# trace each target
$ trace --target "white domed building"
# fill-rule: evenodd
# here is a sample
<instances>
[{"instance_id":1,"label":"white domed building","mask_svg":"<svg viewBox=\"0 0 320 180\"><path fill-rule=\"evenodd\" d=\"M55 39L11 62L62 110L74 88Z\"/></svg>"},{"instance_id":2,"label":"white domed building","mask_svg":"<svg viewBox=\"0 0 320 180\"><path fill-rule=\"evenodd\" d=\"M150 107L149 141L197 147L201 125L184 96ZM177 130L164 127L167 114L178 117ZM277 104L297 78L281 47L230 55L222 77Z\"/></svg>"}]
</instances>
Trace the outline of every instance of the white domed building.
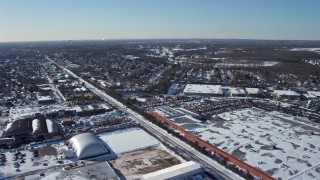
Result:
<instances>
[{"instance_id":1,"label":"white domed building","mask_svg":"<svg viewBox=\"0 0 320 180\"><path fill-rule=\"evenodd\" d=\"M92 133L82 133L84 134L79 134L73 137L69 140L70 144L74 150L74 151L78 158L82 160L84 159L88 159L97 157L105 155L110 153L110 152L106 144L103 142L96 136Z\"/></svg>"}]
</instances>

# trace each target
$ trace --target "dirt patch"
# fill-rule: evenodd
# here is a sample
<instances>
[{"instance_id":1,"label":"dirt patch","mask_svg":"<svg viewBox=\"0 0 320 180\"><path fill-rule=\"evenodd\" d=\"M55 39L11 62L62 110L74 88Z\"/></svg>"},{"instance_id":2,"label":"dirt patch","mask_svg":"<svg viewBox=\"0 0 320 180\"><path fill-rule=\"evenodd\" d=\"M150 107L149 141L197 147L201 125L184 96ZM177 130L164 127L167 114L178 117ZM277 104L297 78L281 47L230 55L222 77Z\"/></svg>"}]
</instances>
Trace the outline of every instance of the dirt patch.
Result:
<instances>
[{"instance_id":1,"label":"dirt patch","mask_svg":"<svg viewBox=\"0 0 320 180\"><path fill-rule=\"evenodd\" d=\"M288 155L287 160L291 159L295 159L298 161L296 162L303 163L307 164L308 167L313 166L306 160L305 160L298 158L290 156L289 157Z\"/></svg>"},{"instance_id":2,"label":"dirt patch","mask_svg":"<svg viewBox=\"0 0 320 180\"><path fill-rule=\"evenodd\" d=\"M274 162L277 164L281 164L282 162L282 160L278 159L277 158Z\"/></svg>"},{"instance_id":3,"label":"dirt patch","mask_svg":"<svg viewBox=\"0 0 320 180\"><path fill-rule=\"evenodd\" d=\"M316 147L312 144L308 143L311 149L316 149Z\"/></svg>"},{"instance_id":4,"label":"dirt patch","mask_svg":"<svg viewBox=\"0 0 320 180\"><path fill-rule=\"evenodd\" d=\"M149 148L132 152L126 153L119 155L118 159L109 162L113 165L112 166L114 167L120 171L126 179L135 179L141 177L141 175L149 173L166 168L182 163L179 159L168 152L164 150L157 147L152 147L150 148Z\"/></svg>"},{"instance_id":5,"label":"dirt patch","mask_svg":"<svg viewBox=\"0 0 320 180\"><path fill-rule=\"evenodd\" d=\"M250 144L246 144L248 145L244 146L246 150L251 149L254 147Z\"/></svg>"},{"instance_id":6,"label":"dirt patch","mask_svg":"<svg viewBox=\"0 0 320 180\"><path fill-rule=\"evenodd\" d=\"M194 121L191 119L185 117L181 117L179 118L175 118L174 122L175 121L177 123L196 123L198 122Z\"/></svg>"},{"instance_id":7,"label":"dirt patch","mask_svg":"<svg viewBox=\"0 0 320 180\"><path fill-rule=\"evenodd\" d=\"M279 168L273 168L266 171L267 174L272 176L278 169Z\"/></svg>"},{"instance_id":8,"label":"dirt patch","mask_svg":"<svg viewBox=\"0 0 320 180\"><path fill-rule=\"evenodd\" d=\"M282 125L278 123L274 122L272 122L272 124L278 127L282 127Z\"/></svg>"},{"instance_id":9,"label":"dirt patch","mask_svg":"<svg viewBox=\"0 0 320 180\"><path fill-rule=\"evenodd\" d=\"M211 133L220 134L221 134L221 133L217 131L213 131L209 129L210 130L206 130L209 131Z\"/></svg>"},{"instance_id":10,"label":"dirt patch","mask_svg":"<svg viewBox=\"0 0 320 180\"><path fill-rule=\"evenodd\" d=\"M265 156L273 158L275 156L271 153L264 153L260 156Z\"/></svg>"},{"instance_id":11,"label":"dirt patch","mask_svg":"<svg viewBox=\"0 0 320 180\"><path fill-rule=\"evenodd\" d=\"M49 146L46 146L38 148L37 149L39 152L39 154L44 155L54 155L52 156L58 155L57 149L56 148L51 146L52 145L47 145Z\"/></svg>"},{"instance_id":12,"label":"dirt patch","mask_svg":"<svg viewBox=\"0 0 320 180\"><path fill-rule=\"evenodd\" d=\"M299 131L298 131L294 130L294 132L295 134L301 136L299 135L303 135L308 134L304 131L305 132Z\"/></svg>"},{"instance_id":13,"label":"dirt patch","mask_svg":"<svg viewBox=\"0 0 320 180\"><path fill-rule=\"evenodd\" d=\"M247 160L245 159L246 153L239 150L239 148L238 148L232 152L232 155L242 160L243 161Z\"/></svg>"},{"instance_id":14,"label":"dirt patch","mask_svg":"<svg viewBox=\"0 0 320 180\"><path fill-rule=\"evenodd\" d=\"M202 126L196 123L184 123L186 124L182 124L181 127L183 127L185 129L191 130L197 128L201 128Z\"/></svg>"},{"instance_id":15,"label":"dirt patch","mask_svg":"<svg viewBox=\"0 0 320 180\"><path fill-rule=\"evenodd\" d=\"M259 126L258 126L258 128L264 130L268 131L270 129L268 128L263 127Z\"/></svg>"},{"instance_id":16,"label":"dirt patch","mask_svg":"<svg viewBox=\"0 0 320 180\"><path fill-rule=\"evenodd\" d=\"M259 148L262 150L271 150L272 148L268 145L264 145Z\"/></svg>"},{"instance_id":17,"label":"dirt patch","mask_svg":"<svg viewBox=\"0 0 320 180\"><path fill-rule=\"evenodd\" d=\"M242 128L241 133L247 133L249 131L247 131L243 129Z\"/></svg>"},{"instance_id":18,"label":"dirt patch","mask_svg":"<svg viewBox=\"0 0 320 180\"><path fill-rule=\"evenodd\" d=\"M265 145L259 142L259 141L255 141L255 144L260 145Z\"/></svg>"},{"instance_id":19,"label":"dirt patch","mask_svg":"<svg viewBox=\"0 0 320 180\"><path fill-rule=\"evenodd\" d=\"M296 149L300 147L301 146L293 143L290 144L292 145L294 149Z\"/></svg>"},{"instance_id":20,"label":"dirt patch","mask_svg":"<svg viewBox=\"0 0 320 180\"><path fill-rule=\"evenodd\" d=\"M263 138L271 135L268 133L267 133L263 135L260 135L261 138Z\"/></svg>"},{"instance_id":21,"label":"dirt patch","mask_svg":"<svg viewBox=\"0 0 320 180\"><path fill-rule=\"evenodd\" d=\"M307 175L313 178L316 178L316 176L315 176L311 173L307 173Z\"/></svg>"},{"instance_id":22,"label":"dirt patch","mask_svg":"<svg viewBox=\"0 0 320 180\"><path fill-rule=\"evenodd\" d=\"M221 147L220 146L225 143L224 141L219 143L215 143L213 144L217 147Z\"/></svg>"}]
</instances>

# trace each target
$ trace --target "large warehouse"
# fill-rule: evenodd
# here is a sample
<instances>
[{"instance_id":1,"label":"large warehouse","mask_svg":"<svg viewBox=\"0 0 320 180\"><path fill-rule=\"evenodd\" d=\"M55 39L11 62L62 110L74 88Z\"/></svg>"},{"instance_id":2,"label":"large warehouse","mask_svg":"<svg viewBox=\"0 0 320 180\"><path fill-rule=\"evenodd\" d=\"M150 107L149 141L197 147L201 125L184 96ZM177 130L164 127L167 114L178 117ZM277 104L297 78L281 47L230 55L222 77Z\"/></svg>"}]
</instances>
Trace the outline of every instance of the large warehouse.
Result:
<instances>
[{"instance_id":1,"label":"large warehouse","mask_svg":"<svg viewBox=\"0 0 320 180\"><path fill-rule=\"evenodd\" d=\"M157 171L144 175L142 177L143 180L161 180L165 179L167 180L186 179L192 179L191 176L193 176L197 174L202 173L204 172L203 168L198 164L192 161L191 161L184 163L167 168Z\"/></svg>"},{"instance_id":2,"label":"large warehouse","mask_svg":"<svg viewBox=\"0 0 320 180\"><path fill-rule=\"evenodd\" d=\"M184 89L183 93L186 95L203 95L219 96L223 96L223 91L222 93L221 85L216 85L198 84L187 84L185 88Z\"/></svg>"},{"instance_id":3,"label":"large warehouse","mask_svg":"<svg viewBox=\"0 0 320 180\"><path fill-rule=\"evenodd\" d=\"M61 134L61 129L57 123L56 122L49 119L21 119L8 123L6 128L5 135L7 137L15 137L16 141L22 141L30 139L31 140L43 140Z\"/></svg>"},{"instance_id":4,"label":"large warehouse","mask_svg":"<svg viewBox=\"0 0 320 180\"><path fill-rule=\"evenodd\" d=\"M106 154L110 153L109 149L108 148L98 137L91 133L82 133L84 134L79 134L75 136L70 139L70 144L74 150L74 151L79 159L85 159L94 158L100 156L106 155Z\"/></svg>"}]
</instances>

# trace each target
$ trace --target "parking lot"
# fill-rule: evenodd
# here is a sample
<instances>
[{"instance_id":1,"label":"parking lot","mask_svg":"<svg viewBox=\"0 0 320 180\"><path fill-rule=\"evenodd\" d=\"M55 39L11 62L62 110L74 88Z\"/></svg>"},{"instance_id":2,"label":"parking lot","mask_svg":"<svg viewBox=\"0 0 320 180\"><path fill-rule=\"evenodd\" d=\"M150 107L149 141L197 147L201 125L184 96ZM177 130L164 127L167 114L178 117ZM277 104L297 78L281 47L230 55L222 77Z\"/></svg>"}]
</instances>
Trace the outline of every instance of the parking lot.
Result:
<instances>
[{"instance_id":1,"label":"parking lot","mask_svg":"<svg viewBox=\"0 0 320 180\"><path fill-rule=\"evenodd\" d=\"M232 119L227 121L220 119L210 123L200 123L196 121L190 122L191 118L184 122L180 119L172 118L171 120L183 127L204 140L226 151L251 165L259 168L276 178L286 179L290 177L298 176L304 172L319 165L320 160L320 156L319 152L320 148L320 128L316 126L310 126L302 122L297 121L294 117L280 113L270 112L255 108L245 108L247 109L238 110L224 113L232 117ZM317 177L320 175L316 170L307 178Z\"/></svg>"}]
</instances>

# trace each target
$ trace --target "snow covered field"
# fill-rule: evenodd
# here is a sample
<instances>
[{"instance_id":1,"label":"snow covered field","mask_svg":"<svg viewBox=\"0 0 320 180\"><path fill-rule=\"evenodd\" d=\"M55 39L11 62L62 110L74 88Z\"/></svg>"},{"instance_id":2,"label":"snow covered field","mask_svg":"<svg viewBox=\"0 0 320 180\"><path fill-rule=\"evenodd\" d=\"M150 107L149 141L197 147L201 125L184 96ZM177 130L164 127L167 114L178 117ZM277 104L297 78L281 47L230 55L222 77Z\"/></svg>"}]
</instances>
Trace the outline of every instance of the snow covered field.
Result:
<instances>
[{"instance_id":1,"label":"snow covered field","mask_svg":"<svg viewBox=\"0 0 320 180\"><path fill-rule=\"evenodd\" d=\"M223 113L227 116L232 117L233 120L228 121L222 120L218 120L210 124L201 123L194 121L190 118L185 122L175 119L171 120L187 129L199 137L226 151L251 165L259 168L276 178L289 179L295 177L297 178L303 175L303 179L317 179L320 175L320 128L316 127L308 126L304 123L293 120L293 117L286 117L282 116L278 113L272 112L268 112L255 108L250 108L226 113ZM313 171L308 173L303 173L308 170Z\"/></svg>"},{"instance_id":2,"label":"snow covered field","mask_svg":"<svg viewBox=\"0 0 320 180\"><path fill-rule=\"evenodd\" d=\"M99 137L110 146L111 149L117 154L119 154L132 151L141 149L153 146L156 146L160 144L160 142L143 130L139 128L132 128L128 129L111 132L111 133L100 134Z\"/></svg>"},{"instance_id":3,"label":"snow covered field","mask_svg":"<svg viewBox=\"0 0 320 180\"><path fill-rule=\"evenodd\" d=\"M320 48L295 48L291 49L291 51L308 51L320 53Z\"/></svg>"}]
</instances>

